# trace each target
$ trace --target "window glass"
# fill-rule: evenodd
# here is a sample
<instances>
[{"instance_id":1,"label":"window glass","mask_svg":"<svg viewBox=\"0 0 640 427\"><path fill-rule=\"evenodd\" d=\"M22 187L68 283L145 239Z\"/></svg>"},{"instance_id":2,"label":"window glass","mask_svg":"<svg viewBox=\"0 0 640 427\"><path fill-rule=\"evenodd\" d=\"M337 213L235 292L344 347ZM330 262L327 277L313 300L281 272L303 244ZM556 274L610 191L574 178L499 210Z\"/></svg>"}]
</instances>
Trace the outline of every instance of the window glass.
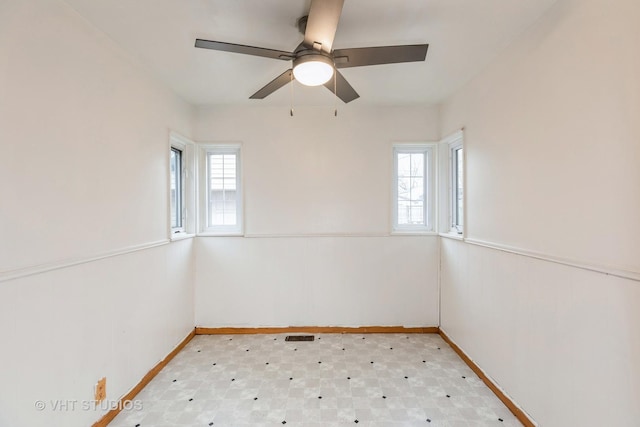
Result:
<instances>
[{"instance_id":1,"label":"window glass","mask_svg":"<svg viewBox=\"0 0 640 427\"><path fill-rule=\"evenodd\" d=\"M182 179L182 151L174 147L171 147L170 154L170 193L171 215L171 229L181 229L183 226L182 210L183 202Z\"/></svg>"},{"instance_id":2,"label":"window glass","mask_svg":"<svg viewBox=\"0 0 640 427\"><path fill-rule=\"evenodd\" d=\"M209 226L216 226L237 225L238 222L236 204L237 200L237 154L209 154L209 187L210 191L209 198L210 205L209 214Z\"/></svg>"},{"instance_id":3,"label":"window glass","mask_svg":"<svg viewBox=\"0 0 640 427\"><path fill-rule=\"evenodd\" d=\"M431 229L430 218L431 203L429 199L431 192L429 188L429 163L431 159L431 147L427 145L396 145L394 151L394 231L427 231Z\"/></svg>"},{"instance_id":4,"label":"window glass","mask_svg":"<svg viewBox=\"0 0 640 427\"><path fill-rule=\"evenodd\" d=\"M202 225L201 232L217 234L240 234L242 230L242 205L240 163L240 145L220 145L205 145L202 149L202 159L204 168L201 176L203 181L202 190L202 196L203 208L201 212Z\"/></svg>"}]
</instances>

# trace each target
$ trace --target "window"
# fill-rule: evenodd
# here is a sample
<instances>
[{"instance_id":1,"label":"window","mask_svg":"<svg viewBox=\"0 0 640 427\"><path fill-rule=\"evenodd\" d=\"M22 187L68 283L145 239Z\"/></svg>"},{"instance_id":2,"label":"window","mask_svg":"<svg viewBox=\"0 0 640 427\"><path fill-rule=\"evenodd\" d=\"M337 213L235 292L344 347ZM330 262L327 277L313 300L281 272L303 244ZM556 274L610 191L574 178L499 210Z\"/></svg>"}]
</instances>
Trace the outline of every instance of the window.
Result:
<instances>
[{"instance_id":1,"label":"window","mask_svg":"<svg viewBox=\"0 0 640 427\"><path fill-rule=\"evenodd\" d=\"M433 206L433 181L432 177L433 144L396 144L393 149L394 157L393 212L393 229L397 232L424 232L433 230L432 218Z\"/></svg>"},{"instance_id":2,"label":"window","mask_svg":"<svg viewBox=\"0 0 640 427\"><path fill-rule=\"evenodd\" d=\"M172 231L177 232L183 231L183 214L182 210L183 202L182 173L182 150L171 146L170 153L170 195L171 217L171 227Z\"/></svg>"},{"instance_id":3,"label":"window","mask_svg":"<svg viewBox=\"0 0 640 427\"><path fill-rule=\"evenodd\" d=\"M195 158L194 143L183 137L177 134L172 132L170 136L169 153L169 218L170 238L175 239L190 236L195 232L195 177L193 172L195 163Z\"/></svg>"},{"instance_id":4,"label":"window","mask_svg":"<svg viewBox=\"0 0 640 427\"><path fill-rule=\"evenodd\" d=\"M464 141L464 135L462 129L442 139L439 145L439 152L442 153L439 160L439 199L440 203L439 212L439 231L448 237L463 238L465 216L465 208L464 204L465 190L464 186L465 178L464 170L465 166Z\"/></svg>"},{"instance_id":5,"label":"window","mask_svg":"<svg viewBox=\"0 0 640 427\"><path fill-rule=\"evenodd\" d=\"M204 160L204 206L203 231L219 234L240 234L242 230L242 193L240 167L240 145L210 145L203 148Z\"/></svg>"},{"instance_id":6,"label":"window","mask_svg":"<svg viewBox=\"0 0 640 427\"><path fill-rule=\"evenodd\" d=\"M463 152L462 141L460 140L450 144L450 186L451 190L450 194L451 204L451 231L459 234L463 234L464 204L464 198L463 200L464 190L463 161Z\"/></svg>"}]
</instances>

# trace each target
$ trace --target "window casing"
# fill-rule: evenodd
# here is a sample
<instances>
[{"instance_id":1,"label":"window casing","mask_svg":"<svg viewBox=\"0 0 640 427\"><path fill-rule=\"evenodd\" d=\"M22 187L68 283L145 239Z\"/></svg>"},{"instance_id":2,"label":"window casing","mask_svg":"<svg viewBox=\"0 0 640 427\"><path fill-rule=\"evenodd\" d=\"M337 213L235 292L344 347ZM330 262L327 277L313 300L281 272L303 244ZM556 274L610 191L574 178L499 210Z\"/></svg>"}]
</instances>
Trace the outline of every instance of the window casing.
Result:
<instances>
[{"instance_id":1,"label":"window casing","mask_svg":"<svg viewBox=\"0 0 640 427\"><path fill-rule=\"evenodd\" d=\"M203 187L202 232L216 234L242 234L243 229L242 202L241 161L240 145L207 145L202 148L203 173Z\"/></svg>"},{"instance_id":2,"label":"window casing","mask_svg":"<svg viewBox=\"0 0 640 427\"><path fill-rule=\"evenodd\" d=\"M464 130L459 130L441 140L439 144L439 151L441 155L438 161L439 169L438 175L439 179L439 224L438 228L441 234L447 237L464 239L465 211L465 165L466 159L464 147Z\"/></svg>"},{"instance_id":3,"label":"window casing","mask_svg":"<svg viewBox=\"0 0 640 427\"><path fill-rule=\"evenodd\" d=\"M195 206L196 202L195 189L195 156L194 143L176 133L172 132L170 136L169 153L169 180L168 184L169 194L169 222L170 239L177 239L194 235L195 231Z\"/></svg>"},{"instance_id":4,"label":"window casing","mask_svg":"<svg viewBox=\"0 0 640 427\"><path fill-rule=\"evenodd\" d=\"M170 152L170 191L171 229L173 233L183 232L183 207L184 203L183 198L183 181L182 176L183 172L182 161L182 157L183 151L171 145Z\"/></svg>"},{"instance_id":5,"label":"window casing","mask_svg":"<svg viewBox=\"0 0 640 427\"><path fill-rule=\"evenodd\" d=\"M434 144L396 144L393 148L394 165L393 170L393 231L398 233L407 232L433 232L434 192L434 175L433 171L434 157Z\"/></svg>"},{"instance_id":6,"label":"window casing","mask_svg":"<svg viewBox=\"0 0 640 427\"><path fill-rule=\"evenodd\" d=\"M459 141L450 145L450 202L451 231L459 234L463 234L464 218L464 155L462 141Z\"/></svg>"}]
</instances>

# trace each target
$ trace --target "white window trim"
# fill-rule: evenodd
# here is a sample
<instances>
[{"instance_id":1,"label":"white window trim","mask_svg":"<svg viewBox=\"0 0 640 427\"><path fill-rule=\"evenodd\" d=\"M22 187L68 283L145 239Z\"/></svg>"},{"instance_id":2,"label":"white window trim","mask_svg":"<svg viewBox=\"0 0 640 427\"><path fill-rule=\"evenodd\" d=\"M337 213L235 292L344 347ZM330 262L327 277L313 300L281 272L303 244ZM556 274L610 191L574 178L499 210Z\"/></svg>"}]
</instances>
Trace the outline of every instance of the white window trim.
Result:
<instances>
[{"instance_id":1,"label":"white window trim","mask_svg":"<svg viewBox=\"0 0 640 427\"><path fill-rule=\"evenodd\" d=\"M463 149L462 139L460 140L449 144L449 163L450 167L449 180L449 191L450 205L449 203L450 215L449 220L450 230L452 233L463 234L464 226L464 149L462 152L463 161L462 168L462 179L463 183L462 188L463 194L462 198L463 202L463 209L461 221L461 225L454 224L454 219L456 215L457 208L456 204L457 194L457 190L456 185L458 172L454 154L459 149Z\"/></svg>"},{"instance_id":2,"label":"white window trim","mask_svg":"<svg viewBox=\"0 0 640 427\"><path fill-rule=\"evenodd\" d=\"M171 144L170 151L170 158L173 157L174 152L179 152L178 168L178 172L176 179L177 182L176 201L179 206L178 218L181 225L175 227L172 220L170 233L173 234L183 233L185 229L184 212L184 170L184 162L183 157L184 151L182 147L177 147L173 144ZM170 181L173 181L173 173L170 166ZM174 213L174 208L172 205L170 215L172 217ZM173 198L170 193L170 205ZM170 192L172 188L170 184Z\"/></svg>"},{"instance_id":3,"label":"white window trim","mask_svg":"<svg viewBox=\"0 0 640 427\"><path fill-rule=\"evenodd\" d=\"M392 189L391 193L392 200L391 207L392 211L391 216L391 235L397 235L417 234L424 235L438 234L435 229L436 219L436 167L437 163L438 147L437 143L428 142L422 143L411 142L413 143L396 143L392 144ZM425 190L426 193L424 215L425 213L425 225L398 225L398 206L397 208L398 195L397 154L399 153L420 152L426 153L425 170L425 177L426 181Z\"/></svg>"},{"instance_id":4,"label":"white window trim","mask_svg":"<svg viewBox=\"0 0 640 427\"><path fill-rule=\"evenodd\" d=\"M446 170L446 177L440 189L442 195L441 200L443 204L443 209L446 209L446 214L443 213L442 217L443 223L440 228L447 237L462 239L465 235L466 215L466 150L464 146L464 130L459 130L441 140L440 145L443 151L445 150L448 154L446 158L446 165L443 165L445 158L441 164ZM459 148L463 148L463 168L462 172L463 178L463 199L462 226L459 230L453 223L455 206L455 169L453 165L454 158L452 153Z\"/></svg>"},{"instance_id":5,"label":"white window trim","mask_svg":"<svg viewBox=\"0 0 640 427\"><path fill-rule=\"evenodd\" d=\"M244 236L244 213L243 209L244 203L244 182L242 174L243 168L242 166L243 158L241 151L242 147L242 143L200 143L199 146L199 200L200 204L199 211L199 227L198 236ZM237 186L236 205L237 225L233 226L208 226L208 213L208 162L207 158L209 153L223 154L228 153L232 153L237 155Z\"/></svg>"},{"instance_id":6,"label":"white window trim","mask_svg":"<svg viewBox=\"0 0 640 427\"><path fill-rule=\"evenodd\" d=\"M168 193L167 207L168 211L168 219L167 217L168 231L170 240L178 240L195 236L196 226L196 178L195 143L187 138L177 133L172 131L169 140L169 149L167 153L169 156L171 148L176 148L182 152L181 158L182 168L181 184L182 188L182 227L173 228L171 222L171 208L170 185L171 174L169 160L167 158L167 171L168 181L167 185Z\"/></svg>"}]
</instances>

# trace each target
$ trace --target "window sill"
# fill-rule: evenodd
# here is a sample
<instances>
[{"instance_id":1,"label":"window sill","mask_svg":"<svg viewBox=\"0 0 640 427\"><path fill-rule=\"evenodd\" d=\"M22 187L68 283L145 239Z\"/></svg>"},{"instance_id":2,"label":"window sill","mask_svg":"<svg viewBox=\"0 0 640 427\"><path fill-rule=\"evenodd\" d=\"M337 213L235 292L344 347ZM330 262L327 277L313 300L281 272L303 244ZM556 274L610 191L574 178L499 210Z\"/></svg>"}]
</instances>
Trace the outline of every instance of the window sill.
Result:
<instances>
[{"instance_id":1,"label":"window sill","mask_svg":"<svg viewBox=\"0 0 640 427\"><path fill-rule=\"evenodd\" d=\"M204 232L197 233L197 237L244 237L244 233L240 232L215 232L208 231Z\"/></svg>"},{"instance_id":2,"label":"window sill","mask_svg":"<svg viewBox=\"0 0 640 427\"><path fill-rule=\"evenodd\" d=\"M395 230L390 233L390 236L437 236L438 234L439 233L433 231L407 230Z\"/></svg>"},{"instance_id":3,"label":"window sill","mask_svg":"<svg viewBox=\"0 0 640 427\"><path fill-rule=\"evenodd\" d=\"M170 239L172 241L176 241L188 239L195 237L195 234L191 233L182 232L178 233L175 233L171 234Z\"/></svg>"},{"instance_id":4,"label":"window sill","mask_svg":"<svg viewBox=\"0 0 640 427\"><path fill-rule=\"evenodd\" d=\"M456 232L446 232L442 233L439 233L439 236L442 237L451 239L456 240L462 241L465 239L464 238L463 234L459 234Z\"/></svg>"}]
</instances>

